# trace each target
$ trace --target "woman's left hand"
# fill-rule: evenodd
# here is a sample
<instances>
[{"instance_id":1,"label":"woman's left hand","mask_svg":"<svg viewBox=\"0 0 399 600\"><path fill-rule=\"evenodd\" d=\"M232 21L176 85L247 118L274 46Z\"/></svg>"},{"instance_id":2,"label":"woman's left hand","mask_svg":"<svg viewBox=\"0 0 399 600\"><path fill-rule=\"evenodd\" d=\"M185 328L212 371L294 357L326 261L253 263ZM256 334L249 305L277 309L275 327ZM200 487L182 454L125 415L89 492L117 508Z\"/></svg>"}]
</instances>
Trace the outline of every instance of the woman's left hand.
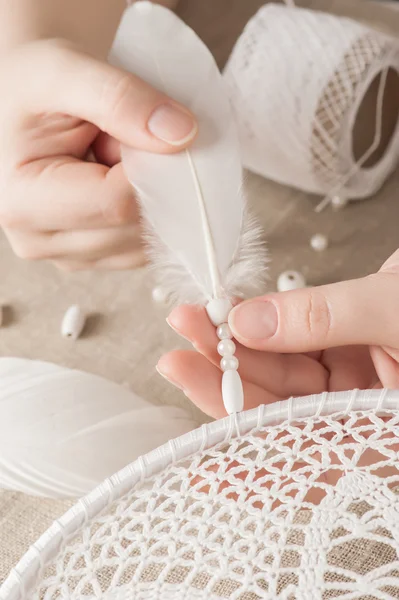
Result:
<instances>
[{"instance_id":1,"label":"woman's left hand","mask_svg":"<svg viewBox=\"0 0 399 600\"><path fill-rule=\"evenodd\" d=\"M391 256L378 273L361 279L323 286L264 296L241 304L231 312L230 325L237 340L237 356L240 362L239 370L243 380L246 409L295 396L301 396L329 391L339 391L357 388L364 389L376 387L399 388L399 249ZM192 343L197 352L175 351L163 356L158 365L159 372L183 391L201 409L210 416L217 418L225 415L221 394L221 372L216 348L218 341L214 327L210 323L204 309L191 306L183 306L173 311L168 320L172 328Z\"/></svg>"}]
</instances>

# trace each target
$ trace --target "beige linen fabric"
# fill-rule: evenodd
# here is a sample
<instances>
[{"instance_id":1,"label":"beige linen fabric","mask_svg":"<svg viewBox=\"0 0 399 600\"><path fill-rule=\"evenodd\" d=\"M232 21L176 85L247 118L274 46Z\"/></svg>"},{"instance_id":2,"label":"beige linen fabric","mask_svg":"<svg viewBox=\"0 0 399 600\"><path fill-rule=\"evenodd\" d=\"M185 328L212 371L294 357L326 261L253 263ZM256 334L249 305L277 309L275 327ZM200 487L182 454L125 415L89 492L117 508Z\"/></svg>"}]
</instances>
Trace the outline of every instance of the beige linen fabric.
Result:
<instances>
[{"instance_id":1,"label":"beige linen fabric","mask_svg":"<svg viewBox=\"0 0 399 600\"><path fill-rule=\"evenodd\" d=\"M123 273L82 273L65 275L42 263L29 264L15 258L4 238L0 236L0 303L10 307L5 312L5 327L0 330L0 355L46 360L96 373L128 386L154 403L189 405L187 399L156 375L154 367L162 352L184 345L165 323L166 311L151 302L151 283L147 272ZM375 199L353 204L340 213L334 214L329 210L319 215L312 212L317 200L300 192L282 187L252 175L248 176L248 193L264 224L273 261L271 267L271 290L279 272L289 268L303 271L310 284L319 284L361 276L374 271L398 247L397 226L399 219L399 203L397 197L399 178L398 172ZM65 512L71 503L35 499L4 491L0 495L0 583L28 548L56 517ZM201 0L180 0L179 12L213 50L218 62L222 66L245 23L263 2L259 0ZM399 32L399 12L360 0L303 0L300 5L354 16L395 32ZM68 306L77 303L91 315L84 335L76 344L62 339L59 332L62 315ZM326 253L316 253L309 248L309 237L318 231L330 236L330 247ZM364 555L359 561L368 561Z\"/></svg>"}]
</instances>

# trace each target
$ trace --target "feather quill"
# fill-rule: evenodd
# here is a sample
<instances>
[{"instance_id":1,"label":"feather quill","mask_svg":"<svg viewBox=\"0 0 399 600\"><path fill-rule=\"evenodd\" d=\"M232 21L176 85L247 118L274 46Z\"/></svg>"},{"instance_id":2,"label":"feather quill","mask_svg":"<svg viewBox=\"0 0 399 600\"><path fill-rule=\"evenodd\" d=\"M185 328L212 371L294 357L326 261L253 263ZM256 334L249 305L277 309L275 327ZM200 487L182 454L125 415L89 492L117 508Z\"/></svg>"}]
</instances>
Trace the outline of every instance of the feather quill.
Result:
<instances>
[{"instance_id":1,"label":"feather quill","mask_svg":"<svg viewBox=\"0 0 399 600\"><path fill-rule=\"evenodd\" d=\"M181 435L195 429L198 425L184 409L171 406L154 406L123 387L100 377L42 362L3 357L0 361L0 488L18 491L26 494L55 498L68 498L79 497L88 493L98 484L140 456Z\"/></svg>"},{"instance_id":2,"label":"feather quill","mask_svg":"<svg viewBox=\"0 0 399 600\"><path fill-rule=\"evenodd\" d=\"M206 305L211 321L216 325L226 322L233 298L257 294L264 286L267 261L259 224L248 215L243 190L243 173L237 131L224 81L210 52L194 32L168 9L143 1L131 6L124 15L110 57L112 63L137 75L190 109L197 117L199 126L198 135L190 149L174 155L158 155L130 148L122 148L122 158L128 178L138 193L147 230L149 253L160 278L160 285L174 303L188 302ZM234 373L223 373L223 396L228 412L237 412L242 404L242 386L236 368Z\"/></svg>"},{"instance_id":3,"label":"feather quill","mask_svg":"<svg viewBox=\"0 0 399 600\"><path fill-rule=\"evenodd\" d=\"M225 84L210 52L193 31L168 9L143 1L132 5L124 14L110 57L111 62L137 75L189 108L198 118L199 130L197 139L189 150L176 155L157 155L125 147L122 154L125 169L129 179L139 194L144 219L148 229L149 247L153 265L157 270L162 287L176 303L205 303L216 297L251 296L264 288L266 253L261 239L262 232L255 219L248 215L243 190L243 175L238 137Z\"/></svg>"}]
</instances>

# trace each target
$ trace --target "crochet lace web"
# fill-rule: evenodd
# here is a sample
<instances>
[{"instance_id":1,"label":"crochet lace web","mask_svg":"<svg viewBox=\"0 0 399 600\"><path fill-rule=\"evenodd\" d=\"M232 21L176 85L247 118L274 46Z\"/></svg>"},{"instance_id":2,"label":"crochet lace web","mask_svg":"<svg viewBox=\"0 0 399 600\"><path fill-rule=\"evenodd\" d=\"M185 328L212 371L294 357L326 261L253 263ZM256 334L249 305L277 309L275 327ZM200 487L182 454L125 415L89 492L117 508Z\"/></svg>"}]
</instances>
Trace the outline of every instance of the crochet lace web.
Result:
<instances>
[{"instance_id":1,"label":"crochet lace web","mask_svg":"<svg viewBox=\"0 0 399 600\"><path fill-rule=\"evenodd\" d=\"M379 413L366 411L308 418L269 427L263 427L172 464L158 474L146 479L82 528L79 534L67 540L55 560L42 570L35 592L27 596L32 600L69 600L103 598L107 600L187 600L192 599L269 600L379 600L399 597L399 460L399 413Z\"/></svg>"}]
</instances>

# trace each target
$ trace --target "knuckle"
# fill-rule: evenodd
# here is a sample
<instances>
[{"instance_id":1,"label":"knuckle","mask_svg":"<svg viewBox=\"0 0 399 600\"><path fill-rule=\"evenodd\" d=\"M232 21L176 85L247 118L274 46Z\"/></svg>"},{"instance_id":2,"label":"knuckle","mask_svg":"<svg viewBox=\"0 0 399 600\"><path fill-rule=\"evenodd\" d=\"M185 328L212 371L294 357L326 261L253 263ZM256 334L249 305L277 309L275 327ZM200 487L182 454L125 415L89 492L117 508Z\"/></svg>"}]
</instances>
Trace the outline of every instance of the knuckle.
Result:
<instances>
[{"instance_id":1,"label":"knuckle","mask_svg":"<svg viewBox=\"0 0 399 600\"><path fill-rule=\"evenodd\" d=\"M322 292L315 290L309 291L305 322L308 335L310 339L325 340L328 338L332 327L331 311L328 300Z\"/></svg>"},{"instance_id":2,"label":"knuckle","mask_svg":"<svg viewBox=\"0 0 399 600\"><path fill-rule=\"evenodd\" d=\"M116 199L114 198L110 199L103 203L102 210L103 216L107 223L117 226L130 223L134 217L133 202L132 198L128 196L122 196Z\"/></svg>"},{"instance_id":3,"label":"knuckle","mask_svg":"<svg viewBox=\"0 0 399 600\"><path fill-rule=\"evenodd\" d=\"M60 60L64 61L66 57L70 57L74 53L75 49L74 45L66 39L58 38L47 38L49 39L39 40L34 42L37 52L41 53L46 60L53 62L49 63L57 66Z\"/></svg>"},{"instance_id":4,"label":"knuckle","mask_svg":"<svg viewBox=\"0 0 399 600\"><path fill-rule=\"evenodd\" d=\"M20 195L18 191L16 192L15 187L8 186L7 190L1 191L0 204L0 226L5 230L21 230L25 229L29 230L30 224L29 215L19 208L21 204L20 199Z\"/></svg>"},{"instance_id":5,"label":"knuckle","mask_svg":"<svg viewBox=\"0 0 399 600\"><path fill-rule=\"evenodd\" d=\"M29 234L25 235L18 231L15 231L11 229L7 233L11 247L15 255L23 260L34 261L47 259L49 256L46 250L46 246L31 238Z\"/></svg>"},{"instance_id":6,"label":"knuckle","mask_svg":"<svg viewBox=\"0 0 399 600\"><path fill-rule=\"evenodd\" d=\"M40 250L33 245L29 243L21 242L16 243L12 243L12 247L14 252L16 256L24 260L30 261L34 261L43 260L47 258L46 253Z\"/></svg>"},{"instance_id":7,"label":"knuckle","mask_svg":"<svg viewBox=\"0 0 399 600\"><path fill-rule=\"evenodd\" d=\"M132 87L132 77L128 74L120 74L116 72L108 77L104 84L100 104L102 108L102 118L101 129L106 130L112 127L117 120L122 111L124 106L129 106L131 103L129 99L131 95Z\"/></svg>"},{"instance_id":8,"label":"knuckle","mask_svg":"<svg viewBox=\"0 0 399 600\"><path fill-rule=\"evenodd\" d=\"M16 228L21 225L21 220L20 216L13 208L13 204L8 198L6 202L0 202L0 226L4 229L9 229Z\"/></svg>"},{"instance_id":9,"label":"knuckle","mask_svg":"<svg viewBox=\"0 0 399 600\"><path fill-rule=\"evenodd\" d=\"M51 75L60 71L60 68L64 65L66 58L72 53L72 45L65 40L55 38L51 39L46 39L36 40L27 45L27 47L19 55L20 60L29 60L29 65L32 58L42 66L41 73L47 73Z\"/></svg>"}]
</instances>

